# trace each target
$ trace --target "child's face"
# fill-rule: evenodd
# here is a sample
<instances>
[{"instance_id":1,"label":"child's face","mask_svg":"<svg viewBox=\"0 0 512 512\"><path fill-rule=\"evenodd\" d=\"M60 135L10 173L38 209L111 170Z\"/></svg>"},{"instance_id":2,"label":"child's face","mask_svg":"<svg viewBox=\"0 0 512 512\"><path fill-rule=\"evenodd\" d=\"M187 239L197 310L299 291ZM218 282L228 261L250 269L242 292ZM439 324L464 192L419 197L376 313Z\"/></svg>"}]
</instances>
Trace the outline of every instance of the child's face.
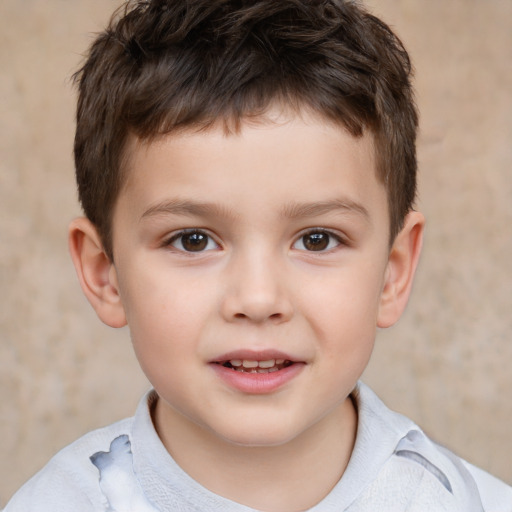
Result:
<instances>
[{"instance_id":1,"label":"child's face","mask_svg":"<svg viewBox=\"0 0 512 512\"><path fill-rule=\"evenodd\" d=\"M165 416L205 427L209 435L236 443L255 445L273 445L288 442L342 408L369 360L378 326L389 255L389 222L385 187L377 180L371 136L356 139L340 128L311 117L290 117L273 124L244 125L239 135L224 135L221 128L169 136L145 146L134 141L129 151L128 178L114 211L113 245L115 264L110 275L119 292L140 364L159 395ZM255 360L262 373L250 373Z\"/></svg>"}]
</instances>

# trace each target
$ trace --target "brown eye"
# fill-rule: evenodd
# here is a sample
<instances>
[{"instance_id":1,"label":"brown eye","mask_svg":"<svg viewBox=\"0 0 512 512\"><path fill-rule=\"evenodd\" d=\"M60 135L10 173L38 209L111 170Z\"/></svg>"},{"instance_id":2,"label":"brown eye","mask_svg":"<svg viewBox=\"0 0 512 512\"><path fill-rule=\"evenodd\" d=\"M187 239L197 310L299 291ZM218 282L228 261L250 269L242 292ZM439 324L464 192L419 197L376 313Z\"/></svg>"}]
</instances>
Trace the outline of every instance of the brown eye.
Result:
<instances>
[{"instance_id":1,"label":"brown eye","mask_svg":"<svg viewBox=\"0 0 512 512\"><path fill-rule=\"evenodd\" d=\"M302 236L293 244L293 248L304 251L315 252L324 252L333 249L342 244L340 237L330 232L319 229L320 230L312 230Z\"/></svg>"},{"instance_id":2,"label":"brown eye","mask_svg":"<svg viewBox=\"0 0 512 512\"><path fill-rule=\"evenodd\" d=\"M190 233L192 234L183 235L181 238L182 244L185 250L190 251L201 251L205 249L208 243L208 237L201 233Z\"/></svg>"},{"instance_id":3,"label":"brown eye","mask_svg":"<svg viewBox=\"0 0 512 512\"><path fill-rule=\"evenodd\" d=\"M329 245L330 237L327 233L323 233L314 233L308 234L302 237L303 244L306 249L310 251L320 251L325 250Z\"/></svg>"},{"instance_id":4,"label":"brown eye","mask_svg":"<svg viewBox=\"0 0 512 512\"><path fill-rule=\"evenodd\" d=\"M191 231L189 232L182 232L177 234L170 240L169 245L182 251L189 252L201 252L218 248L218 246L212 238L207 234L200 231Z\"/></svg>"}]
</instances>

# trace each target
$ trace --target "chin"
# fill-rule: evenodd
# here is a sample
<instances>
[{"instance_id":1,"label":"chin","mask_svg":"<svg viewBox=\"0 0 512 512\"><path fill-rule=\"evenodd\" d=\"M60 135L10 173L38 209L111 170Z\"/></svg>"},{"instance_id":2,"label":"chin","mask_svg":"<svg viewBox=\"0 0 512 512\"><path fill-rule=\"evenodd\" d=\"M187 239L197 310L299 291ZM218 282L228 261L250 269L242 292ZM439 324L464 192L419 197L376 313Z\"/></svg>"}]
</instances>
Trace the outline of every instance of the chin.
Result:
<instances>
[{"instance_id":1,"label":"chin","mask_svg":"<svg viewBox=\"0 0 512 512\"><path fill-rule=\"evenodd\" d=\"M261 447L260 448L281 446L290 442L299 435L297 428L288 428L280 422L269 420L265 422L249 421L243 422L246 424L233 424L226 428L217 430L215 434L229 444L244 447L252 448Z\"/></svg>"}]
</instances>

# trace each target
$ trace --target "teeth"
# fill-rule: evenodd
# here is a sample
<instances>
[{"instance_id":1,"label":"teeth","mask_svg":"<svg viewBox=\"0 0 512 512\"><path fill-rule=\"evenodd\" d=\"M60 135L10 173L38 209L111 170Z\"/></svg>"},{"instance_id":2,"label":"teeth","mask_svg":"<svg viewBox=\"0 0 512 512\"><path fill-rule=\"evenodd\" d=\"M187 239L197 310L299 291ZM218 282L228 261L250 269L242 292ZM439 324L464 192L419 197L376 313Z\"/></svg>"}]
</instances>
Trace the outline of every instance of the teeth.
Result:
<instances>
[{"instance_id":1,"label":"teeth","mask_svg":"<svg viewBox=\"0 0 512 512\"><path fill-rule=\"evenodd\" d=\"M271 359L269 360L260 361L252 360L229 360L228 362L233 369L237 371L249 373L269 373L277 371L281 369L282 365L284 365L286 360L284 359Z\"/></svg>"},{"instance_id":2,"label":"teeth","mask_svg":"<svg viewBox=\"0 0 512 512\"><path fill-rule=\"evenodd\" d=\"M276 360L273 359L269 360L262 361L248 360L230 360L229 363L234 367L238 367L242 366L245 368L258 368L266 369L271 368L277 364L283 364L285 360Z\"/></svg>"}]
</instances>

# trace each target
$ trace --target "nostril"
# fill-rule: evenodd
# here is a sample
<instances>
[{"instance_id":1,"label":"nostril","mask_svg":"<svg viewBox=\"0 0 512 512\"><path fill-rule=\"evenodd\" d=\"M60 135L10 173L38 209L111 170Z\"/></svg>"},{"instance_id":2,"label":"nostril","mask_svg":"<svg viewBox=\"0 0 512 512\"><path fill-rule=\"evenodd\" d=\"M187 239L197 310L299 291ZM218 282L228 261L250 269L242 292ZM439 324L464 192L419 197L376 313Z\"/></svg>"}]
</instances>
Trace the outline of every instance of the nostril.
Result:
<instances>
[{"instance_id":1,"label":"nostril","mask_svg":"<svg viewBox=\"0 0 512 512\"><path fill-rule=\"evenodd\" d=\"M259 323L267 321L274 323L279 323L287 320L293 316L293 309L291 305L288 301L278 297L274 294L254 294L242 296L232 293L224 299L221 306L221 314L227 321L247 321Z\"/></svg>"},{"instance_id":2,"label":"nostril","mask_svg":"<svg viewBox=\"0 0 512 512\"><path fill-rule=\"evenodd\" d=\"M280 320L283 318L283 314L281 313L275 313L270 315L267 317L271 320ZM251 317L250 315L247 315L243 313L236 313L234 316L234 318L239 319L247 319Z\"/></svg>"}]
</instances>

